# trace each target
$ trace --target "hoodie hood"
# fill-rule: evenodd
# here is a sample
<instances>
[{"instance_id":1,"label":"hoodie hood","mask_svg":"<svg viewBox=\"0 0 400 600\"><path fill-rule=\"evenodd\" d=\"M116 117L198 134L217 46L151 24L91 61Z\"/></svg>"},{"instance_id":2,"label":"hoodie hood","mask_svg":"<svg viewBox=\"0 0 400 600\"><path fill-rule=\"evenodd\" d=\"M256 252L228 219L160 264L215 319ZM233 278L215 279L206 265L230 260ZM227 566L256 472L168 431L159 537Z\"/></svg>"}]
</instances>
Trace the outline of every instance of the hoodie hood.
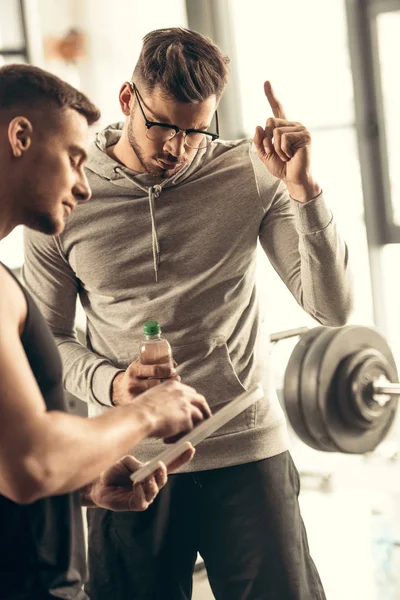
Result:
<instances>
[{"instance_id":1,"label":"hoodie hood","mask_svg":"<svg viewBox=\"0 0 400 600\"><path fill-rule=\"evenodd\" d=\"M116 161L107 154L106 149L116 144L121 136L124 124L120 122L109 126L97 134L89 156L87 169L107 181L119 187L131 190L133 196L140 196L147 195L151 225L153 261L153 265L156 283L158 279L158 275L161 258L159 239L156 222L156 201L165 188L179 185L188 179L192 173L199 169L205 156L207 149L198 150L192 161L181 168L176 174L169 178L164 178L152 176L147 173L140 173L133 171Z\"/></svg>"},{"instance_id":2,"label":"hoodie hood","mask_svg":"<svg viewBox=\"0 0 400 600\"><path fill-rule=\"evenodd\" d=\"M131 188L134 194L134 186L142 192L156 185L162 188L177 185L183 182L194 172L200 168L204 160L207 149L199 149L195 155L192 161L183 166L176 174L169 178L165 178L153 176L146 173L140 173L132 170L116 161L107 154L107 148L116 144L121 136L124 124L123 122L118 122L108 126L103 130L97 133L89 155L89 159L86 166L89 170L95 173L101 177L118 185ZM126 185L128 180L130 184Z\"/></svg>"}]
</instances>

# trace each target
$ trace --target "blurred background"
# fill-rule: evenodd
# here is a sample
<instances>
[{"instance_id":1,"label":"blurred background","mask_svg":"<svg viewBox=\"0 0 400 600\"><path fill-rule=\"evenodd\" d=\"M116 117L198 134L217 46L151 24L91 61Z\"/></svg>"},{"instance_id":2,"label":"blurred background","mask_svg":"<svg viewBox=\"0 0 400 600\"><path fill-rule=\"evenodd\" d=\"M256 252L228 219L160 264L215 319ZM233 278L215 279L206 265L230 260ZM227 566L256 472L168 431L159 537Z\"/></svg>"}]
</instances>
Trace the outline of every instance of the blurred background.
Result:
<instances>
[{"instance_id":1,"label":"blurred background","mask_svg":"<svg viewBox=\"0 0 400 600\"><path fill-rule=\"evenodd\" d=\"M107 124L121 120L118 98L119 87L130 77L140 50L142 37L150 30L171 26L189 27L211 37L231 59L231 79L219 110L222 139L252 136L256 125L263 125L270 114L262 83L269 78L290 119L304 123L311 131L313 142L313 169L350 249L356 300L351 322L378 328L388 340L398 363L400 359L400 274L400 89L398 63L400 52L400 0L169 0L0 0L0 65L26 61L55 73L85 92L102 110L102 119L93 132ZM374 452L363 456L329 454L311 450L292 434L292 452L302 478L301 504L312 553L324 583L328 600L392 600L400 598L400 426L398 417L388 437ZM262 326L269 332L316 324L299 308L260 251L259 262L259 290L263 311ZM21 229L17 229L0 244L0 260L18 272L23 260ZM298 339L290 339L274 345L272 350L278 391L282 385L283 376L290 353ZM200 558L194 588L194 600L212 599ZM85 406L71 397L71 407L84 415ZM82 332L85 326L82 310L78 308L77 327Z\"/></svg>"}]
</instances>

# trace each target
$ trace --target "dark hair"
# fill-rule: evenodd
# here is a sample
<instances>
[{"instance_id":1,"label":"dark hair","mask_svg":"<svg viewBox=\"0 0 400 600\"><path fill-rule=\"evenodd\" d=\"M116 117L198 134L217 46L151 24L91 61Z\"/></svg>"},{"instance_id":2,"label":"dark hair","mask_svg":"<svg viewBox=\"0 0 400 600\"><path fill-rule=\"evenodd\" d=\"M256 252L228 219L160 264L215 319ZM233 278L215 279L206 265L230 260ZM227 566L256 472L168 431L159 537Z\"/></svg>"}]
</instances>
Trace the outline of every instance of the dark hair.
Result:
<instances>
[{"instance_id":1,"label":"dark hair","mask_svg":"<svg viewBox=\"0 0 400 600\"><path fill-rule=\"evenodd\" d=\"M90 126L100 118L100 111L83 93L53 74L31 65L17 64L11 64L0 68L0 110L43 107L52 105L62 109L67 108L73 109L85 117Z\"/></svg>"},{"instance_id":2,"label":"dark hair","mask_svg":"<svg viewBox=\"0 0 400 600\"><path fill-rule=\"evenodd\" d=\"M213 95L220 97L227 82L229 60L210 39L198 33L182 28L169 28L156 30L149 33L143 38L143 46L133 74L132 79L148 91L153 91L156 86L160 87L166 95L182 102L194 103L203 101Z\"/></svg>"}]
</instances>

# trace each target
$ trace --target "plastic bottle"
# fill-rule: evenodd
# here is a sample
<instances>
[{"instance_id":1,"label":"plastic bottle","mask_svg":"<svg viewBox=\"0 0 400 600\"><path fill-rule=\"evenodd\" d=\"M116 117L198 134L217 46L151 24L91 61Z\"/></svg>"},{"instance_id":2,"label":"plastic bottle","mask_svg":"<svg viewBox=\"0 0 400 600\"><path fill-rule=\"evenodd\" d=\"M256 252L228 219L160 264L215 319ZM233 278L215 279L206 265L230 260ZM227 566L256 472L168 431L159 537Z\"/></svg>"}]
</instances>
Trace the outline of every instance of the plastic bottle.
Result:
<instances>
[{"instance_id":1,"label":"plastic bottle","mask_svg":"<svg viewBox=\"0 0 400 600\"><path fill-rule=\"evenodd\" d=\"M142 364L153 365L153 364L168 363L173 367L174 363L173 362L171 346L165 338L161 336L161 328L159 322L155 321L148 321L143 324L143 328L144 338L139 346L139 360Z\"/></svg>"}]
</instances>

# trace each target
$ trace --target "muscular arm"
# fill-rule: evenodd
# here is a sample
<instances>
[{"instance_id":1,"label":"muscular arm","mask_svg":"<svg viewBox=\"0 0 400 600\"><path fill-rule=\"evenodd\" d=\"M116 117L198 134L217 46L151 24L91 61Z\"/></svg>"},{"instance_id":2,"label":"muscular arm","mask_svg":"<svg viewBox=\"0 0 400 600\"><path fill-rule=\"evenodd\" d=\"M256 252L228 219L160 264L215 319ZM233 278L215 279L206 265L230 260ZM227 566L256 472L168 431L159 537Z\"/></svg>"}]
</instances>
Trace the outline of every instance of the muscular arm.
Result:
<instances>
[{"instance_id":1,"label":"muscular arm","mask_svg":"<svg viewBox=\"0 0 400 600\"><path fill-rule=\"evenodd\" d=\"M55 411L46 412L46 407L29 365L19 337L23 296L15 282L3 281L10 276L1 273L0 318L0 394L1 408L0 431L0 492L16 502L30 502L42 496L58 494L76 489L95 479L99 474L145 437L151 433L152 422L139 406L130 405L92 419L86 419ZM101 452L99 452L99 440L101 440Z\"/></svg>"},{"instance_id":2,"label":"muscular arm","mask_svg":"<svg viewBox=\"0 0 400 600\"><path fill-rule=\"evenodd\" d=\"M26 318L26 306L24 297L18 285L4 269L0 269L0 391L1 414L0 425L0 493L18 503L29 503L39 498L73 491L93 481L105 470L147 436L166 437L190 430L197 421L211 413L204 399L187 386L171 381L143 394L138 401L91 419L84 418L57 411L47 411L45 403L32 372L19 336Z\"/></svg>"},{"instance_id":3,"label":"muscular arm","mask_svg":"<svg viewBox=\"0 0 400 600\"><path fill-rule=\"evenodd\" d=\"M63 366L64 386L68 391L86 402L111 406L112 383L116 375L121 372L104 357L100 356L83 346L77 339L75 329L75 314L79 283L72 269L63 255L57 239L26 229L24 233L25 251L25 262L23 268L24 283L33 296L51 329L62 358Z\"/></svg>"}]
</instances>

